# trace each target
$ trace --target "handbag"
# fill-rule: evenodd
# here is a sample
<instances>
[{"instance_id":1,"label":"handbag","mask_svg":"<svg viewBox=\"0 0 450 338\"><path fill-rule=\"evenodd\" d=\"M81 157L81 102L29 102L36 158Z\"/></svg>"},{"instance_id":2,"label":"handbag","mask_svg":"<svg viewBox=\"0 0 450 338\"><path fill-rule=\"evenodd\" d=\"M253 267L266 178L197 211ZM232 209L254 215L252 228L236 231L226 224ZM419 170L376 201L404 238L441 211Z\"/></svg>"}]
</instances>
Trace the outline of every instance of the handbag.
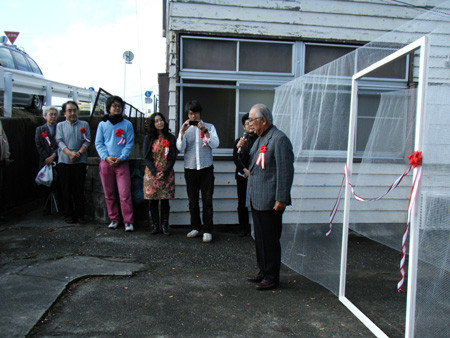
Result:
<instances>
[{"instance_id":1,"label":"handbag","mask_svg":"<svg viewBox=\"0 0 450 338\"><path fill-rule=\"evenodd\" d=\"M35 179L35 182L39 185L44 185L50 187L52 183L53 179L53 171L52 166L48 165L44 165L40 170L37 175Z\"/></svg>"}]
</instances>

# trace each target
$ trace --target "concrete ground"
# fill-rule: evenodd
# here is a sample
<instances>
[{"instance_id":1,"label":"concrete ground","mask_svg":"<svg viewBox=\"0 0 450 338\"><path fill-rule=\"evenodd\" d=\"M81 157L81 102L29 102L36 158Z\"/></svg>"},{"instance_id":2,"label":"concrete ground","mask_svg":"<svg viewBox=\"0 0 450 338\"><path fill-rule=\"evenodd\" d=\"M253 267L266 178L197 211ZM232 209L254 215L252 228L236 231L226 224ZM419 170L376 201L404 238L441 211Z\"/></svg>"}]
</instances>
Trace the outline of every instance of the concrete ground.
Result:
<instances>
[{"instance_id":1,"label":"concrete ground","mask_svg":"<svg viewBox=\"0 0 450 338\"><path fill-rule=\"evenodd\" d=\"M282 268L280 289L272 291L255 291L255 285L246 281L245 277L256 271L254 244L250 237L241 238L236 235L237 228L230 226L217 226L211 244L202 243L201 238L186 239L187 228L172 229L172 236L151 235L147 226L137 225L134 233L125 233L123 229L109 230L106 225L93 223L68 225L58 216L41 216L40 210L30 207L11 216L9 222L0 225L0 293L2 305L0 309L0 331L2 337L45 336L71 336L94 337L125 336L129 337L158 336L232 337L371 337L371 332L339 302L338 298L329 291L286 268ZM380 284L384 291L367 292L373 285L371 276L366 273L358 274L358 269L354 268L349 280L355 291L352 297L376 316L391 337L403 337L404 297L388 296L381 306L376 298L393 285ZM358 256L374 243L360 238L353 238L353 255ZM377 261L376 271L381 271L384 260L382 254Z\"/></svg>"}]
</instances>

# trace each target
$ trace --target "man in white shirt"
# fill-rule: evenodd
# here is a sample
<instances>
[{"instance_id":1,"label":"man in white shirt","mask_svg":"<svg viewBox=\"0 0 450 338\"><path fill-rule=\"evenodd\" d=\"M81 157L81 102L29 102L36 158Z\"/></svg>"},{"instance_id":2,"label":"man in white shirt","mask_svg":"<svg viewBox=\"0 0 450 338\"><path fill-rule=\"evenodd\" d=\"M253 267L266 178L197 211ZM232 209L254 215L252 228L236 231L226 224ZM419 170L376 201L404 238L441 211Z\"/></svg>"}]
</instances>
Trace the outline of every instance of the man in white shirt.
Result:
<instances>
[{"instance_id":1,"label":"man in white shirt","mask_svg":"<svg viewBox=\"0 0 450 338\"><path fill-rule=\"evenodd\" d=\"M203 231L203 242L207 243L212 241L213 209L214 171L212 149L219 147L219 139L215 128L213 124L202 122L201 117L202 107L198 101L194 100L188 102L185 107L185 112L189 118L182 125L177 141L177 147L179 151L184 153L184 162L186 186L189 200L189 207L191 218L191 226L194 228L186 236L192 238L196 237ZM202 195L203 217L203 227L200 217L199 196L200 190Z\"/></svg>"}]
</instances>

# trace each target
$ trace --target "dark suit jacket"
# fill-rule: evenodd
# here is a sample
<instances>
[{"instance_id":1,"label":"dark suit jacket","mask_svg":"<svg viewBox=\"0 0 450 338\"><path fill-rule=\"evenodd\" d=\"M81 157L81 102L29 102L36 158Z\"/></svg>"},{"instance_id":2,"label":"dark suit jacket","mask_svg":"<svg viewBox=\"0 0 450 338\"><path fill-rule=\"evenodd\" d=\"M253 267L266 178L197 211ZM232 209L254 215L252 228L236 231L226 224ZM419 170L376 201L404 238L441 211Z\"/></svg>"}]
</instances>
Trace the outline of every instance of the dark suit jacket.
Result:
<instances>
[{"instance_id":1,"label":"dark suit jacket","mask_svg":"<svg viewBox=\"0 0 450 338\"><path fill-rule=\"evenodd\" d=\"M152 154L152 146L155 138L152 138L148 135L146 135L144 141L143 152L144 164L148 167L152 174L152 175L156 175L157 173L156 167L154 166L154 162ZM167 162L166 166L163 171L165 177L167 176L173 168L177 156L176 139L174 135L169 132L166 138L170 142L169 148L169 152L167 156Z\"/></svg>"},{"instance_id":2,"label":"dark suit jacket","mask_svg":"<svg viewBox=\"0 0 450 338\"><path fill-rule=\"evenodd\" d=\"M57 152L58 146L55 140L56 128L55 129L55 134L51 137L47 123L36 128L35 135L35 142L37 150L39 154L39 167L42 168L45 164L45 159L55 153L56 159L55 157L55 162L57 162ZM41 132L46 132L52 144L49 146L48 142L41 136Z\"/></svg>"},{"instance_id":3,"label":"dark suit jacket","mask_svg":"<svg viewBox=\"0 0 450 338\"><path fill-rule=\"evenodd\" d=\"M261 143L259 138L256 140L250 152L251 160L249 169L250 173L248 181L247 196L247 205L252 207L256 210L272 210L276 200L291 205L291 199L290 192L293 181L294 171L294 158L292 145L288 137L281 131L272 125L263 136ZM265 154L265 170L260 167L256 163L262 144L267 147Z\"/></svg>"},{"instance_id":4,"label":"dark suit jacket","mask_svg":"<svg viewBox=\"0 0 450 338\"><path fill-rule=\"evenodd\" d=\"M250 150L258 136L256 134L252 136L248 136L247 143L245 147L242 150L240 154L238 154L237 150L236 145L240 139L240 138L236 139L233 150L233 160L236 166L235 174L235 178L238 179L247 179L243 177L238 175L238 172L242 174L244 174L243 168L249 168L250 158Z\"/></svg>"}]
</instances>

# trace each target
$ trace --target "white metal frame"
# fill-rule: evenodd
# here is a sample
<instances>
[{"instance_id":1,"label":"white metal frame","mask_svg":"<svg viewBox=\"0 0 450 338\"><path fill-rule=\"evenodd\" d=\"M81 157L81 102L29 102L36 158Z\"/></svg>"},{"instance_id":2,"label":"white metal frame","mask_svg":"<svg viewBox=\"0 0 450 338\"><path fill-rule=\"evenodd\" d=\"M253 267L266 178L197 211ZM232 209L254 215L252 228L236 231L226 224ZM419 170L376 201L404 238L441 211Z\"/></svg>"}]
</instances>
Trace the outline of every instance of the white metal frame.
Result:
<instances>
[{"instance_id":1,"label":"white metal frame","mask_svg":"<svg viewBox=\"0 0 450 338\"><path fill-rule=\"evenodd\" d=\"M352 169L355 139L354 138L357 113L358 81L363 77L372 71L392 61L416 50L420 50L419 82L418 84L416 113L415 150L420 150L422 143L422 118L425 105L426 86L427 80L428 38L425 36L412 43L353 75L352 80L352 86L350 110L349 130L347 156L347 163L348 171L347 182L352 178ZM378 337L387 337L385 333L379 328L345 296L346 280L349 221L351 192L348 184L346 184L343 224L340 279L339 300L369 329ZM410 233L408 275L407 297L405 337L414 337L415 301L417 282L418 249L419 239L419 224L415 217L416 211L414 206L410 227ZM414 169L414 180L417 174L417 169Z\"/></svg>"}]
</instances>

